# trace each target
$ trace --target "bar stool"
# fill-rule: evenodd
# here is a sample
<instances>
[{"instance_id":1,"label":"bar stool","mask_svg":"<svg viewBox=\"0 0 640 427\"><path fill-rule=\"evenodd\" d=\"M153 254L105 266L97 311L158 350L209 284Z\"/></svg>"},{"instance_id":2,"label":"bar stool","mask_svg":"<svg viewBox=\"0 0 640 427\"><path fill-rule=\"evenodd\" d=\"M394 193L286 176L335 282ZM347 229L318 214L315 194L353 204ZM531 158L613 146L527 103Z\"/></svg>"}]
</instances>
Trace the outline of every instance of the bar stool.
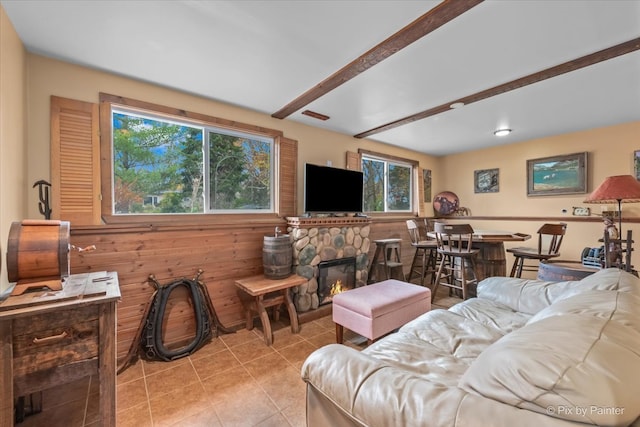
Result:
<instances>
[{"instance_id":1,"label":"bar stool","mask_svg":"<svg viewBox=\"0 0 640 427\"><path fill-rule=\"evenodd\" d=\"M467 300L468 288L469 284L478 284L475 259L480 250L472 248L473 227L468 224L453 224L435 223L434 228L436 236L437 250L441 257L441 261L439 266L431 296L433 303L439 284L450 288L461 290L463 299Z\"/></svg>"},{"instance_id":2,"label":"bar stool","mask_svg":"<svg viewBox=\"0 0 640 427\"><path fill-rule=\"evenodd\" d=\"M405 276L403 271L403 267L400 254L401 239L393 238L388 239L381 239L372 241L377 245L374 256L369 268L367 284L373 283L374 273L375 271L375 281L387 280L391 278L396 278L405 282Z\"/></svg>"},{"instance_id":3,"label":"bar stool","mask_svg":"<svg viewBox=\"0 0 640 427\"><path fill-rule=\"evenodd\" d=\"M425 277L430 274L431 278L430 283L434 282L435 276L437 269L436 263L437 259L437 244L436 240L428 240L425 235L421 235L418 225L414 220L407 220L406 223L411 240L411 244L415 249L415 251L407 281L410 283L415 275L420 278L420 285L424 286Z\"/></svg>"}]
</instances>

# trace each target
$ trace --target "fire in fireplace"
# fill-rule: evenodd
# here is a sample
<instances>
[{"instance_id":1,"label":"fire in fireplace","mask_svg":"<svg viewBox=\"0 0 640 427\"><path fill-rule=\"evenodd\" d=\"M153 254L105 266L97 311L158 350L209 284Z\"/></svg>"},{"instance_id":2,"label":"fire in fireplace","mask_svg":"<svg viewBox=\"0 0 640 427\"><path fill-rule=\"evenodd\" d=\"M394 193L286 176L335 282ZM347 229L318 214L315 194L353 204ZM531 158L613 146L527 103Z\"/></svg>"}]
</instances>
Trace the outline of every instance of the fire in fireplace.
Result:
<instances>
[{"instance_id":1,"label":"fire in fireplace","mask_svg":"<svg viewBox=\"0 0 640 427\"><path fill-rule=\"evenodd\" d=\"M346 290L355 288L356 284L356 257L349 257L347 258L342 258L321 262L318 264L318 297L320 306L331 302L333 296Z\"/></svg>"}]
</instances>

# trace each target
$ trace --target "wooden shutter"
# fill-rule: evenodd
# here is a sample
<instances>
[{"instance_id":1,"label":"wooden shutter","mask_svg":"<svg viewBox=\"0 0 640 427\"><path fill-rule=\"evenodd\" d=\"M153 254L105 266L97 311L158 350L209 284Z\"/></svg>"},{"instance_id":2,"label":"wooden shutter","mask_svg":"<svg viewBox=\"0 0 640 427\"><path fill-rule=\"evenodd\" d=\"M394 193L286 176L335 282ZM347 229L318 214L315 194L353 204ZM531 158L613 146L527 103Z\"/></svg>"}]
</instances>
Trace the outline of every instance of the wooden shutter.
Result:
<instances>
[{"instance_id":1,"label":"wooden shutter","mask_svg":"<svg viewBox=\"0 0 640 427\"><path fill-rule=\"evenodd\" d=\"M278 192L277 199L278 213L279 217L296 216L297 206L297 141L280 136L276 139L279 165L277 182Z\"/></svg>"},{"instance_id":2,"label":"wooden shutter","mask_svg":"<svg viewBox=\"0 0 640 427\"><path fill-rule=\"evenodd\" d=\"M98 105L91 103L51 96L51 173L52 195L52 218L68 221L73 225L83 225L100 224L100 198L99 135Z\"/></svg>"},{"instance_id":3,"label":"wooden shutter","mask_svg":"<svg viewBox=\"0 0 640 427\"><path fill-rule=\"evenodd\" d=\"M351 152L347 151L346 154L346 169L360 171L361 169L361 154L356 152Z\"/></svg>"},{"instance_id":4,"label":"wooden shutter","mask_svg":"<svg viewBox=\"0 0 640 427\"><path fill-rule=\"evenodd\" d=\"M423 168L416 167L417 173L417 186L418 206L418 210L417 215L420 217L424 217L426 213L425 205L424 190Z\"/></svg>"}]
</instances>

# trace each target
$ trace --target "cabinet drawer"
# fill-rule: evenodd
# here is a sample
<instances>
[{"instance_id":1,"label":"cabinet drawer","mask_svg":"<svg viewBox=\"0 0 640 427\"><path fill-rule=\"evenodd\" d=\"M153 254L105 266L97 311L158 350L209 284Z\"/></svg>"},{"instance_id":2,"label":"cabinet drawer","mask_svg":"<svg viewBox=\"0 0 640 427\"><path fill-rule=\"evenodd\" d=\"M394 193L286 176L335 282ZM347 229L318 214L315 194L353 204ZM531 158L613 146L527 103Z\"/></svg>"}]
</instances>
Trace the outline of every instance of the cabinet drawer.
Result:
<instances>
[{"instance_id":1,"label":"cabinet drawer","mask_svg":"<svg viewBox=\"0 0 640 427\"><path fill-rule=\"evenodd\" d=\"M99 329L99 308L96 304L83 307L40 314L13 320L13 367L15 376L25 375L84 360L98 357Z\"/></svg>"}]
</instances>

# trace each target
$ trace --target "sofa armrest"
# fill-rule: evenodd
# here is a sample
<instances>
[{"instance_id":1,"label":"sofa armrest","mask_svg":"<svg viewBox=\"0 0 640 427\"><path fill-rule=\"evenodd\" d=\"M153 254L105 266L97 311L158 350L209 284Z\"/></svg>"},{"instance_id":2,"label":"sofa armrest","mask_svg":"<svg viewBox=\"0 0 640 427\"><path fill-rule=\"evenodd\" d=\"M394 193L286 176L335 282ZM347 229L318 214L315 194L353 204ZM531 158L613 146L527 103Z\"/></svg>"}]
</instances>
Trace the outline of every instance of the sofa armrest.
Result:
<instances>
[{"instance_id":1,"label":"sofa armrest","mask_svg":"<svg viewBox=\"0 0 640 427\"><path fill-rule=\"evenodd\" d=\"M389 365L380 360L346 346L337 344L330 344L319 349L312 353L303 364L301 373L303 379L346 414L359 420L365 425L403 426L416 425L416 420L426 420L430 426L449 426L456 417L457 407L467 393L459 388L435 383L416 373Z\"/></svg>"}]
</instances>

